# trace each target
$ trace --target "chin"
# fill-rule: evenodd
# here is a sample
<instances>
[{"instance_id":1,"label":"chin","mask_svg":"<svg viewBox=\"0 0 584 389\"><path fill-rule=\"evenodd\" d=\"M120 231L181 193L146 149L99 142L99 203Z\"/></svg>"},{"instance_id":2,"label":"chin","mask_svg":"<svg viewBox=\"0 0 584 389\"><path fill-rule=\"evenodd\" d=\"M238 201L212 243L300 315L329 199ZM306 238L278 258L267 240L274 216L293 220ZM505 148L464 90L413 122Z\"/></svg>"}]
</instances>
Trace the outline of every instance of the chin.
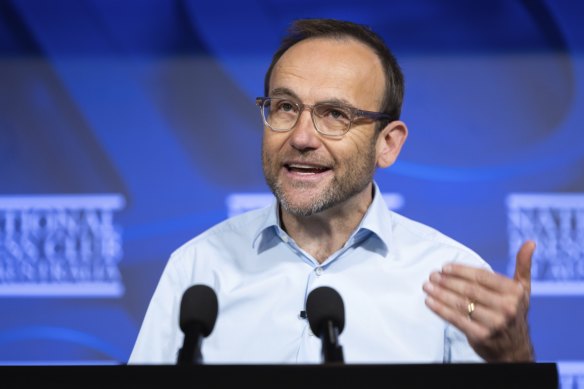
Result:
<instances>
[{"instance_id":1,"label":"chin","mask_svg":"<svg viewBox=\"0 0 584 389\"><path fill-rule=\"evenodd\" d=\"M319 196L315 198L311 198L307 199L305 196L301 201L289 201L290 197L283 196L285 197L279 199L282 206L285 211L293 215L298 216L311 216L317 214L330 208L335 205L325 196Z\"/></svg>"}]
</instances>

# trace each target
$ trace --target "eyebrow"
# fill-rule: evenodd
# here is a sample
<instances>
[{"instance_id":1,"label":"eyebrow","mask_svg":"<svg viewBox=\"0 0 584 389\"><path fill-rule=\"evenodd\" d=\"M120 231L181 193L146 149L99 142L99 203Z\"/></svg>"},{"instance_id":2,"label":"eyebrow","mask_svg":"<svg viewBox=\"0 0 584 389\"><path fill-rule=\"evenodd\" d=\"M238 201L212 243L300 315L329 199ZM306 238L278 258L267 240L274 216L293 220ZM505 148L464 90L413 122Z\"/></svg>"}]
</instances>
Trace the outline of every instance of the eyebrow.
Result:
<instances>
[{"instance_id":1,"label":"eyebrow","mask_svg":"<svg viewBox=\"0 0 584 389\"><path fill-rule=\"evenodd\" d=\"M299 101L301 100L295 92L288 88L283 87L273 89L270 93L270 97L289 97ZM316 102L316 104L333 104L337 105L346 106L357 109L359 109L345 99L335 98L328 99Z\"/></svg>"},{"instance_id":2,"label":"eyebrow","mask_svg":"<svg viewBox=\"0 0 584 389\"><path fill-rule=\"evenodd\" d=\"M298 96L290 89L288 88L283 87L279 88L276 88L270 91L269 97L289 97L293 98L297 100L300 100Z\"/></svg>"}]
</instances>

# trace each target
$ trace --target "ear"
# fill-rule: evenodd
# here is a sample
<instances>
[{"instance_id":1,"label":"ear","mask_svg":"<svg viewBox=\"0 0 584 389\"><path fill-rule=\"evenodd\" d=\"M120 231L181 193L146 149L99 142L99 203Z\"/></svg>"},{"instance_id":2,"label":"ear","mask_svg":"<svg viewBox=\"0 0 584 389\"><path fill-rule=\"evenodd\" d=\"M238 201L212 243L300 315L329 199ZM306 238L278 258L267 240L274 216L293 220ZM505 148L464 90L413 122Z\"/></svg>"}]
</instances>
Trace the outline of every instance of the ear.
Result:
<instances>
[{"instance_id":1,"label":"ear","mask_svg":"<svg viewBox=\"0 0 584 389\"><path fill-rule=\"evenodd\" d=\"M377 165L381 168L385 168L390 166L395 162L408 135L408 130L406 125L401 121L393 121L386 125L381 131L378 137L376 145L376 159Z\"/></svg>"}]
</instances>

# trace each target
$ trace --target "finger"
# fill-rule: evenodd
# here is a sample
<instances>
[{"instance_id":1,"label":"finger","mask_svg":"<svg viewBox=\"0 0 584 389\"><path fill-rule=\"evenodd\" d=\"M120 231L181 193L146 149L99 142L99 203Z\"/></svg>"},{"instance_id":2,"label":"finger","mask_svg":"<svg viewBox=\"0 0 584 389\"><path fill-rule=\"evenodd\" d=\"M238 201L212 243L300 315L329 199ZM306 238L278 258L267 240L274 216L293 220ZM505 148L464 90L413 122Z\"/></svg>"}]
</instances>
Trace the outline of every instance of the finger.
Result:
<instances>
[{"instance_id":1,"label":"finger","mask_svg":"<svg viewBox=\"0 0 584 389\"><path fill-rule=\"evenodd\" d=\"M496 309L502 305L503 300L508 298L508 295L503 294L496 290L486 288L477 283L472 282L467 279L461 278L456 276L452 277L446 274L435 272L430 275L429 280L432 286L449 291L459 296L459 298L465 301L472 301L486 307Z\"/></svg>"},{"instance_id":2,"label":"finger","mask_svg":"<svg viewBox=\"0 0 584 389\"><path fill-rule=\"evenodd\" d=\"M478 268L465 265L452 263L445 266L442 270L444 276L453 278L457 277L473 284L477 284L487 289L495 292L501 294L517 293L518 284L509 278L486 269Z\"/></svg>"},{"instance_id":3,"label":"finger","mask_svg":"<svg viewBox=\"0 0 584 389\"><path fill-rule=\"evenodd\" d=\"M475 306L475 310L470 318L467 311L463 314L461 311L460 304L448 304L441 300L433 297L429 295L424 303L435 313L443 319L452 324L470 338L483 338L488 335L489 331L487 327L482 324L486 319L483 317L485 313ZM464 304L465 308L466 311L466 304Z\"/></svg>"},{"instance_id":4,"label":"finger","mask_svg":"<svg viewBox=\"0 0 584 389\"><path fill-rule=\"evenodd\" d=\"M515 269L514 280L520 282L529 295L531 288L531 271L532 257L535 250L536 245L534 241L528 240L522 244L516 256L516 264Z\"/></svg>"},{"instance_id":5,"label":"finger","mask_svg":"<svg viewBox=\"0 0 584 389\"><path fill-rule=\"evenodd\" d=\"M452 311L452 313L457 312L460 319L468 319L472 317L472 319L488 327L495 323L499 323L503 316L500 310L498 301L502 301L502 297L492 294L482 300L490 302L496 301L491 305L483 303L479 299L458 293L452 289L445 287L441 284L436 284L432 282L428 282L423 287L424 291L433 299L439 302Z\"/></svg>"},{"instance_id":6,"label":"finger","mask_svg":"<svg viewBox=\"0 0 584 389\"><path fill-rule=\"evenodd\" d=\"M451 291L432 284L428 281L423 287L427 294L426 305L436 314L456 327L464 333L470 340L487 339L507 328L511 320L516 317L516 304L506 305L499 307L490 307L474 301L472 308L470 307L471 301L465 297Z\"/></svg>"}]
</instances>

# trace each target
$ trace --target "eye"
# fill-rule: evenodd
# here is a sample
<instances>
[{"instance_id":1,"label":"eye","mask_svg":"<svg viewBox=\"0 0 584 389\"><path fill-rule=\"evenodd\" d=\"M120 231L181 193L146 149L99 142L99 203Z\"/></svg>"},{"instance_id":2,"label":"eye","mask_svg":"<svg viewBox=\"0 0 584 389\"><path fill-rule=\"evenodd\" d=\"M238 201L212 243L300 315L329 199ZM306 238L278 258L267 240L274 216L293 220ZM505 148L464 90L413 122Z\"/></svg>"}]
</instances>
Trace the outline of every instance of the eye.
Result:
<instances>
[{"instance_id":1,"label":"eye","mask_svg":"<svg viewBox=\"0 0 584 389\"><path fill-rule=\"evenodd\" d=\"M329 114L333 117L333 118L338 119L346 117L346 114L345 114L339 110L331 110Z\"/></svg>"},{"instance_id":2,"label":"eye","mask_svg":"<svg viewBox=\"0 0 584 389\"><path fill-rule=\"evenodd\" d=\"M350 120L350 112L345 108L341 106L329 105L319 105L317 111L319 117L345 122Z\"/></svg>"},{"instance_id":3,"label":"eye","mask_svg":"<svg viewBox=\"0 0 584 389\"><path fill-rule=\"evenodd\" d=\"M294 105L291 101L285 100L279 100L281 101L276 101L276 110L283 112L292 112L296 111L295 103Z\"/></svg>"}]
</instances>

